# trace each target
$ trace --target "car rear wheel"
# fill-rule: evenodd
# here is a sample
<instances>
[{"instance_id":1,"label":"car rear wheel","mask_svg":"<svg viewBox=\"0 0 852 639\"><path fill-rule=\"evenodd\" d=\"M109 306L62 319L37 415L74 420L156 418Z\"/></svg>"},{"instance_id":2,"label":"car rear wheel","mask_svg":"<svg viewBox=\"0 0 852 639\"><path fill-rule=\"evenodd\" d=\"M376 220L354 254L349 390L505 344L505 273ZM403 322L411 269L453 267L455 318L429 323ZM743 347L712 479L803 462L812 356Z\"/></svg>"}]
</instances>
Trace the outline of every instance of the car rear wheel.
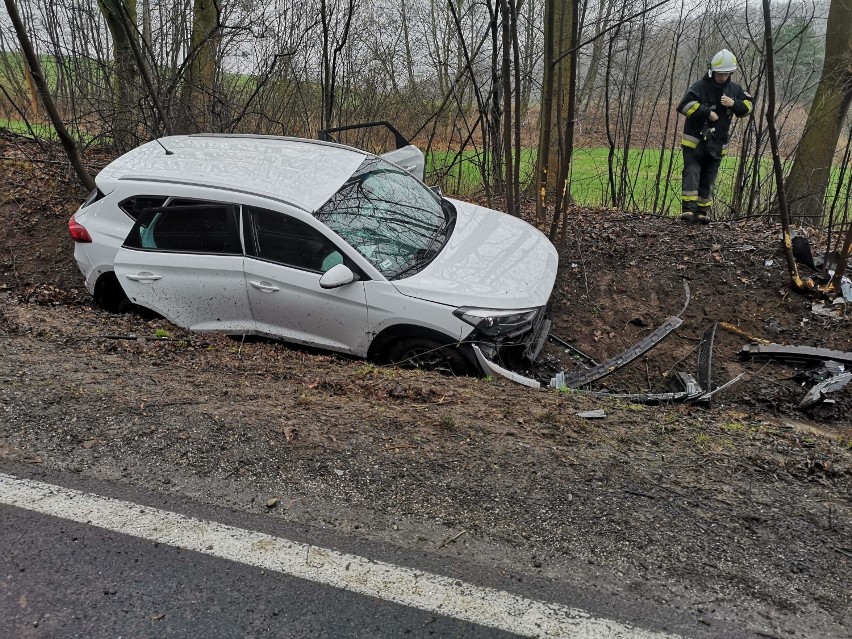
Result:
<instances>
[{"instance_id":1,"label":"car rear wheel","mask_svg":"<svg viewBox=\"0 0 852 639\"><path fill-rule=\"evenodd\" d=\"M461 352L454 346L443 344L428 338L413 337L399 339L391 344L387 351L387 361L408 368L418 368L440 372L449 375L461 376L473 374L473 368Z\"/></svg>"},{"instance_id":2,"label":"car rear wheel","mask_svg":"<svg viewBox=\"0 0 852 639\"><path fill-rule=\"evenodd\" d=\"M103 309L111 313L126 313L133 309L133 304L125 294L114 273L110 272L102 275L98 280L96 284L93 296L97 305Z\"/></svg>"}]
</instances>

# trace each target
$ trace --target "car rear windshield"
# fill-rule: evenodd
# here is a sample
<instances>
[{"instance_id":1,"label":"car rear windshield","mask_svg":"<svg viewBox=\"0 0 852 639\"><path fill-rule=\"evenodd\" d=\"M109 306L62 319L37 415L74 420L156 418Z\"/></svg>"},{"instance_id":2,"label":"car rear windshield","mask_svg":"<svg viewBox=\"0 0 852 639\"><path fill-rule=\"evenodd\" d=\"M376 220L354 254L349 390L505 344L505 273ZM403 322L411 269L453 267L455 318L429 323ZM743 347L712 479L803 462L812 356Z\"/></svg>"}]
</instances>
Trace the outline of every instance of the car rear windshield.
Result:
<instances>
[{"instance_id":1,"label":"car rear windshield","mask_svg":"<svg viewBox=\"0 0 852 639\"><path fill-rule=\"evenodd\" d=\"M432 261L446 243L455 220L453 208L411 175L379 158L371 157L366 159L350 178L314 216L333 230L368 260L388 279L397 279L413 275Z\"/></svg>"}]
</instances>

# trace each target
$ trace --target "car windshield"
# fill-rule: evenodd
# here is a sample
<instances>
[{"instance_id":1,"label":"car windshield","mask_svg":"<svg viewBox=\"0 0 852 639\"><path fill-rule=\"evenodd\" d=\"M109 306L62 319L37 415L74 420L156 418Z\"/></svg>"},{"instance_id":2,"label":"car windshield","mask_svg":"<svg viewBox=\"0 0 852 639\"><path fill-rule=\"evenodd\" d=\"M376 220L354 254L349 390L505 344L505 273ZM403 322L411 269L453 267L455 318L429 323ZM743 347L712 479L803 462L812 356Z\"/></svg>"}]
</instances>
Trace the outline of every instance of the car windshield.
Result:
<instances>
[{"instance_id":1,"label":"car windshield","mask_svg":"<svg viewBox=\"0 0 852 639\"><path fill-rule=\"evenodd\" d=\"M412 176L380 158L372 157L366 159L350 178L314 216L332 229L367 259L388 279L397 279L414 274L431 262L444 246L450 234L455 218L453 208Z\"/></svg>"}]
</instances>

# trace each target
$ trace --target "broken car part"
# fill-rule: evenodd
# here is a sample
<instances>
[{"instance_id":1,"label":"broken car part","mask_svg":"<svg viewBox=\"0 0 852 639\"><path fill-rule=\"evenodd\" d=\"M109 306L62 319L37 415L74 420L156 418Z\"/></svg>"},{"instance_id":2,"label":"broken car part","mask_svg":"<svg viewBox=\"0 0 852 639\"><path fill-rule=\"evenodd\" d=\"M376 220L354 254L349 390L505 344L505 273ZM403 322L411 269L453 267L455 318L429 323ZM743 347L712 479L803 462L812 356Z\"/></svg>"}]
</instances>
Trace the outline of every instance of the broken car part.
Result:
<instances>
[{"instance_id":1,"label":"broken car part","mask_svg":"<svg viewBox=\"0 0 852 639\"><path fill-rule=\"evenodd\" d=\"M799 371L794 375L794 379L802 384L807 383L819 383L844 372L845 368L843 364L832 360L827 360L818 366L805 370Z\"/></svg>"},{"instance_id":2,"label":"broken car part","mask_svg":"<svg viewBox=\"0 0 852 639\"><path fill-rule=\"evenodd\" d=\"M724 384L711 391L705 393L696 399L696 401L707 401L711 400L713 396L735 384L736 382L740 381L744 374L745 373L741 373Z\"/></svg>"},{"instance_id":3,"label":"broken car part","mask_svg":"<svg viewBox=\"0 0 852 639\"><path fill-rule=\"evenodd\" d=\"M689 305L691 298L691 294L688 282L685 278L682 281L684 287L685 293L685 303L677 317L682 317Z\"/></svg>"},{"instance_id":4,"label":"broken car part","mask_svg":"<svg viewBox=\"0 0 852 639\"><path fill-rule=\"evenodd\" d=\"M718 323L713 323L703 334L697 350L698 367L697 376L699 385L704 389L712 390L712 355Z\"/></svg>"},{"instance_id":5,"label":"broken car part","mask_svg":"<svg viewBox=\"0 0 852 639\"><path fill-rule=\"evenodd\" d=\"M558 376L553 378L550 385L557 388L566 387L575 388L587 385L608 375L632 361L649 350L682 324L683 320L678 317L668 317L663 324L636 344L618 355L588 370L578 371L566 376L562 371L561 385L555 386L554 383Z\"/></svg>"},{"instance_id":6,"label":"broken car part","mask_svg":"<svg viewBox=\"0 0 852 639\"><path fill-rule=\"evenodd\" d=\"M472 345L473 351L481 368L482 368L486 375L501 376L520 384L533 388L540 388L541 384L536 380L519 374L502 367L486 358L479 347L476 345Z\"/></svg>"},{"instance_id":7,"label":"broken car part","mask_svg":"<svg viewBox=\"0 0 852 639\"><path fill-rule=\"evenodd\" d=\"M825 401L827 394L841 389L847 385L852 378L852 372L844 372L819 383L812 387L803 399L799 405L799 409L804 409Z\"/></svg>"},{"instance_id":8,"label":"broken car part","mask_svg":"<svg viewBox=\"0 0 852 639\"><path fill-rule=\"evenodd\" d=\"M705 395L705 390L692 375L684 372L675 372L670 381L670 386L678 388L675 392L682 392L686 393L685 400L697 399Z\"/></svg>"},{"instance_id":9,"label":"broken car part","mask_svg":"<svg viewBox=\"0 0 852 639\"><path fill-rule=\"evenodd\" d=\"M741 349L740 358L767 359L776 359L793 363L810 363L828 360L833 360L848 365L852 365L852 352L845 352L831 349L800 346L788 346L776 344L748 344Z\"/></svg>"}]
</instances>

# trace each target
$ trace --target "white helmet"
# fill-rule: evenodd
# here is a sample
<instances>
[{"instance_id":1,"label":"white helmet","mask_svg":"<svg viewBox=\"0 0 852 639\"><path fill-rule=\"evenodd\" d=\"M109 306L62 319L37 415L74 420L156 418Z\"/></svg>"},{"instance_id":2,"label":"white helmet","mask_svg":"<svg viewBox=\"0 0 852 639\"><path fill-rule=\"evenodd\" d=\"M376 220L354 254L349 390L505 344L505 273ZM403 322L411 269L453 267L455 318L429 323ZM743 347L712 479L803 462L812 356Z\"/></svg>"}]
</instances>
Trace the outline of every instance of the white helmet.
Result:
<instances>
[{"instance_id":1,"label":"white helmet","mask_svg":"<svg viewBox=\"0 0 852 639\"><path fill-rule=\"evenodd\" d=\"M726 49L723 49L715 54L711 60L710 67L710 73L718 72L721 73L731 73L737 69L737 60L734 54L730 51Z\"/></svg>"}]
</instances>

